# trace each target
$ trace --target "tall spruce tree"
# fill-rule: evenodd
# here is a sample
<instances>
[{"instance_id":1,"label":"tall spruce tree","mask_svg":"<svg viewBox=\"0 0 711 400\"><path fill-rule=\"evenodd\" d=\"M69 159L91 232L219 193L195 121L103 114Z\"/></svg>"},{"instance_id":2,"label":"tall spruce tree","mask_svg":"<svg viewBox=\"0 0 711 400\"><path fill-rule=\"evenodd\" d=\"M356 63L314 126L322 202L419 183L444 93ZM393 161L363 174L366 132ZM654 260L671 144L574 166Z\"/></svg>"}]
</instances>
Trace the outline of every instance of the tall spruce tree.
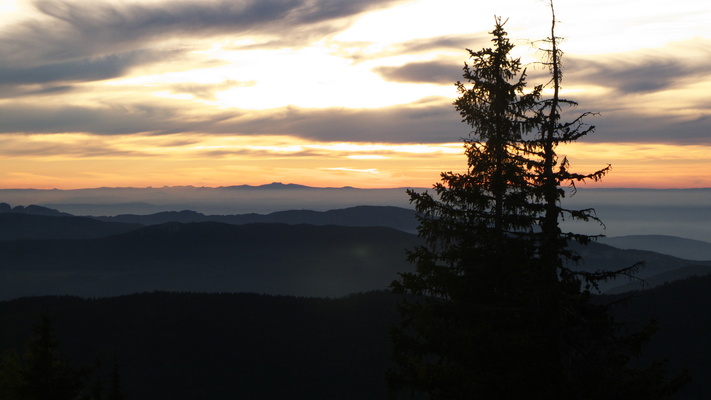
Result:
<instances>
[{"instance_id":1,"label":"tall spruce tree","mask_svg":"<svg viewBox=\"0 0 711 400\"><path fill-rule=\"evenodd\" d=\"M464 146L468 164L467 173L443 172L442 181L434 185L435 194L408 191L419 215L419 233L426 243L413 250L408 259L416 265L416 272L403 274L392 286L396 292L414 296L401 303L403 325L393 330L394 358L401 368L389 377L394 391L410 387L426 393L433 399L490 398L525 395L531 374L525 369L517 368L523 358L540 359L540 355L529 353L536 338L528 327L533 323L527 316L534 259L536 248L532 239L538 214L529 201L532 195L526 154L521 145L523 138L537 126L537 108L541 87L526 94L526 75L519 59L510 57L512 47L501 19L497 19L492 34L493 47L469 52L473 65L464 65L464 76L472 86L457 82L460 97L454 103L464 121L474 129ZM519 381L521 385L510 385L510 381Z\"/></svg>"},{"instance_id":2,"label":"tall spruce tree","mask_svg":"<svg viewBox=\"0 0 711 400\"><path fill-rule=\"evenodd\" d=\"M640 332L624 333L607 306L590 303L591 292L601 280L633 272L637 265L613 272L581 273L570 268L578 257L567 247L571 239L585 244L591 240L590 236L561 232L559 221L562 215L587 221L596 219L592 210L567 210L560 205L565 192L561 185L589 179L598 180L609 170L609 166L590 174L571 173L567 159L558 159L557 145L574 141L595 129L583 123L586 112L565 123L562 118L562 107L576 103L560 98L561 66L554 12L546 64L550 67L553 96L541 100L542 86L526 91L526 75L519 60L509 56L513 45L508 41L502 20L496 19L491 48L469 52L473 65L464 67L464 76L472 87L457 82L460 96L453 104L473 130L465 145L468 167L466 173L441 173L442 181L434 185L435 194L408 192L419 214L419 233L426 243L414 249L409 256L417 271L403 274L392 286L395 292L405 295L399 307L403 322L392 331L394 359L398 366L388 377L393 395L424 394L433 399L548 398L590 399L666 398L677 389L685 377L668 382L662 363L642 370L628 367L654 329L651 325Z\"/></svg>"}]
</instances>

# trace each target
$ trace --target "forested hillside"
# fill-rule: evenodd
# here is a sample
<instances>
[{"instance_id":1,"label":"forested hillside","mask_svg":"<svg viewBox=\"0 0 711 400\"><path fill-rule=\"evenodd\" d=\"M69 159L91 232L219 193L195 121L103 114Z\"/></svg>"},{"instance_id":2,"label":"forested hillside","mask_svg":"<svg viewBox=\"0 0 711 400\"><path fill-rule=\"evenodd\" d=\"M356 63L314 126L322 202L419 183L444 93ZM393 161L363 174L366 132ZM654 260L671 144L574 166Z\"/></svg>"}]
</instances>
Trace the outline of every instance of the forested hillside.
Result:
<instances>
[{"instance_id":1,"label":"forested hillside","mask_svg":"<svg viewBox=\"0 0 711 400\"><path fill-rule=\"evenodd\" d=\"M124 390L129 400L182 399L288 398L293 399L385 399L385 372L390 364L389 329L397 319L394 296L386 292L373 292L332 299L242 294L210 294L157 292L102 299L82 299L74 297L39 297L0 302L0 351L13 348L21 352L43 312L49 312L54 321L55 336L60 340L59 351L74 365L91 364L98 356L110 363L115 356L120 366ZM691 370L694 380L675 399L706 399L711 393L709 361L711 354L707 334L711 328L711 305L707 300L711 285L711 277L688 279L640 293L618 311L621 320L640 323L654 316L659 322L659 330L648 347L648 359L669 358L672 373L685 365ZM615 301L620 297L602 297L599 301Z\"/></svg>"},{"instance_id":2,"label":"forested hillside","mask_svg":"<svg viewBox=\"0 0 711 400\"><path fill-rule=\"evenodd\" d=\"M308 296L340 296L361 291L386 289L397 273L412 268L405 260L405 251L419 242L416 236L388 228L269 224L234 225L210 222L184 224L172 223L149 226L123 234L93 239L16 240L0 241L0 253L5 255L0 270L0 299L34 295L51 295L111 296L157 290L216 292L248 292Z\"/></svg>"}]
</instances>

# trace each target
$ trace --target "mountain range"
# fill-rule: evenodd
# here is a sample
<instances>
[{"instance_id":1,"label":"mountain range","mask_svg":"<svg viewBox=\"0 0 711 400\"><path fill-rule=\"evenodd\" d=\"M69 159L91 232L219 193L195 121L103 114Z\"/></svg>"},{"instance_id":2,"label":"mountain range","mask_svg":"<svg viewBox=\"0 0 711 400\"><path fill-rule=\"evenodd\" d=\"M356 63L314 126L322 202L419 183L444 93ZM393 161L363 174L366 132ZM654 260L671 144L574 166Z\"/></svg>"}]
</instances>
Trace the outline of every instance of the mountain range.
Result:
<instances>
[{"instance_id":1,"label":"mountain range","mask_svg":"<svg viewBox=\"0 0 711 400\"><path fill-rule=\"evenodd\" d=\"M416 236L389 228L375 227L364 228L331 226L268 224L233 225L211 222L196 223L169 223L149 226L122 234L92 239L32 239L0 241L0 253L5 255L0 271L2 278L0 286L1 299L32 295L55 294L68 294L93 297L117 295L156 290L216 292L248 292L305 296L342 296L350 293L386 288L399 272L412 269L405 261L405 251L417 242Z\"/></svg>"},{"instance_id":2,"label":"mountain range","mask_svg":"<svg viewBox=\"0 0 711 400\"><path fill-rule=\"evenodd\" d=\"M0 200L12 204L32 204L52 208L75 215L114 216L121 214L150 214L168 211L192 210L207 215L230 215L252 213L266 214L286 210L310 210L321 211L348 208L363 205L412 208L405 188L386 188L370 189L347 187L314 187L276 183L256 186L242 185L218 187L174 186L136 188L132 187L108 187L66 190L12 189L0 189ZM584 185L568 191L563 205L569 209L593 209L605 225L578 223L569 219L560 222L563 229L585 234L615 236L646 234L662 234L711 242L711 226L707 223L711 216L711 189L662 189L600 188ZM429 188L409 188L423 193Z\"/></svg>"},{"instance_id":3,"label":"mountain range","mask_svg":"<svg viewBox=\"0 0 711 400\"><path fill-rule=\"evenodd\" d=\"M208 215L192 211L163 212L145 215L75 216L42 206L13 207L0 203L0 352L11 349L20 354L42 312L51 313L62 352L77 364L88 365L98 358L120 363L125 390L130 399L250 398L339 399L385 398L385 375L390 362L389 328L397 321L397 297L384 290L399 273L413 270L405 258L406 251L419 244L413 210L394 207L361 206L327 211L296 210L264 214ZM626 304L615 311L618 320L636 327L654 317L660 325L640 363L669 357L670 372L688 366L695 380L676 399L708 398L711 388L707 333L711 329L709 293L711 289L711 261L703 261L711 243L658 235L641 235L633 237L607 238L576 249L584 258L576 268L591 271L623 268L641 261L646 263L637 276L646 281L646 286L620 279L601 287L607 294L594 297L598 301Z\"/></svg>"},{"instance_id":4,"label":"mountain range","mask_svg":"<svg viewBox=\"0 0 711 400\"><path fill-rule=\"evenodd\" d=\"M5 254L0 270L0 300L24 296L63 294L95 297L120 295L153 290L219 292L245 292L305 296L341 296L357 292L385 289L402 272L411 271L413 267L405 259L406 252L420 242L414 233L416 222L413 210L394 207L363 206L322 212L298 210L261 214L227 215L206 215L192 211L106 217L78 217L40 206L14 207L0 204L0 254ZM602 284L601 290L611 293L649 288L686 277L711 273L711 262L686 259L644 250L622 249L600 243L577 248L584 261L574 267L587 271L622 269L643 261L645 265L636 276L644 281L621 278ZM676 242L691 245L699 252L711 243L675 238ZM643 247L645 237L636 237L636 246ZM649 245L655 245L660 238L650 235Z\"/></svg>"},{"instance_id":5,"label":"mountain range","mask_svg":"<svg viewBox=\"0 0 711 400\"><path fill-rule=\"evenodd\" d=\"M324 211L300 210L279 211L266 214L253 213L234 215L208 215L188 210L163 212L146 215L122 214L115 216L105 216L91 217L98 220L109 222L136 223L146 225L151 225L172 222L188 223L193 222L220 222L238 225L252 223L271 223L356 226L364 227L369 226L383 226L414 233L417 227L414 210L390 206L356 206L347 208Z\"/></svg>"}]
</instances>

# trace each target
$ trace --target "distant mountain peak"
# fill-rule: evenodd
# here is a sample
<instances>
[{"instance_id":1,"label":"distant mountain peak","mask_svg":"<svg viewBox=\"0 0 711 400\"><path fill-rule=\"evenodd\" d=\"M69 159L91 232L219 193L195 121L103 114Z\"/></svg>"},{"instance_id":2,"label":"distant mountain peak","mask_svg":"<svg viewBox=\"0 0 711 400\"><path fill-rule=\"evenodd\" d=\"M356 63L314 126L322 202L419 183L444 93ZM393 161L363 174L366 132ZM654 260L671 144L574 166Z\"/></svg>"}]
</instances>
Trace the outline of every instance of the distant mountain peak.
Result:
<instances>
[{"instance_id":1,"label":"distant mountain peak","mask_svg":"<svg viewBox=\"0 0 711 400\"><path fill-rule=\"evenodd\" d=\"M285 184L281 182L272 182L272 183L260 185L242 185L224 186L219 188L226 189L317 189L319 188L297 184L289 183Z\"/></svg>"},{"instance_id":2,"label":"distant mountain peak","mask_svg":"<svg viewBox=\"0 0 711 400\"><path fill-rule=\"evenodd\" d=\"M0 203L0 213L14 213L35 215L48 216L73 216L70 214L66 213L58 211L58 210L41 206L35 205L22 206L20 205L13 207L6 203Z\"/></svg>"},{"instance_id":3,"label":"distant mountain peak","mask_svg":"<svg viewBox=\"0 0 711 400\"><path fill-rule=\"evenodd\" d=\"M327 187L321 187L304 185L292 183L272 182L272 183L260 185L248 185L244 184L242 185L222 186L218 189L236 189L234 190L243 189L278 189L276 190L285 189L311 189L315 190L330 189L363 189L350 186L334 187L329 186Z\"/></svg>"},{"instance_id":4,"label":"distant mountain peak","mask_svg":"<svg viewBox=\"0 0 711 400\"><path fill-rule=\"evenodd\" d=\"M290 183L286 184L279 182L272 182L272 183L259 186L259 187L266 188L288 188L292 189L293 188L311 188L311 187L303 185L295 184Z\"/></svg>"}]
</instances>

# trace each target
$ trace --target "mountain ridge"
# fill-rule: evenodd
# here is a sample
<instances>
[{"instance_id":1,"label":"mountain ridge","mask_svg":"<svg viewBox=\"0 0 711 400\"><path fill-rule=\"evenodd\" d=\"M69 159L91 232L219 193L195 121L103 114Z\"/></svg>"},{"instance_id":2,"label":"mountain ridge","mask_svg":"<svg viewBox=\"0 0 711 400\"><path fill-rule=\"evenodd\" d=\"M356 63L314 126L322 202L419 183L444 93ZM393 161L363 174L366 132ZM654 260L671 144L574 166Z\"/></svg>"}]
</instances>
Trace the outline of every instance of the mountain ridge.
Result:
<instances>
[{"instance_id":1,"label":"mountain ridge","mask_svg":"<svg viewBox=\"0 0 711 400\"><path fill-rule=\"evenodd\" d=\"M207 290L249 288L243 285L230 286L225 283L237 279L226 268L228 254L236 260L247 260L252 267L258 263L259 256L248 254L252 248L259 248L272 269L275 264L289 263L287 259L277 259L272 253L278 253L281 245L293 249L297 244L313 253L307 256L303 251L298 253L298 268L309 270L310 265L324 265L323 256L350 265L357 261L344 259L348 252L337 256L317 242L328 242L327 234L318 234L313 244L303 239L315 234L307 225L321 226L323 232L341 227L363 228L380 226L410 234L416 230L415 210L389 206L360 206L325 211L289 210L266 214L206 215L190 210L164 212L145 215L122 215L111 217L76 217L43 207L0 206L0 210L16 210L20 212L0 212L0 241L15 241L0 247L10 253L5 262L15 260L18 267L28 263L17 258L24 254L25 258L42 259L46 270L40 273L36 265L30 268L36 276L27 271L11 272L5 267L5 279L21 287L31 288L31 275L43 282L42 288L55 288L48 293L35 293L6 287L2 294L13 293L20 295L45 294L61 294L58 282L63 281L76 291L81 280L106 288L110 279L123 279L119 286L129 291L159 289ZM656 286L668 281L709 273L711 261L691 260L644 250L622 249L602 243L592 243L586 247L573 246L583 257L583 262L574 267L589 271L622 269L641 261L646 263L637 276L645 282L630 282L624 277L601 285L602 291L641 290ZM401 270L388 269L391 279L379 278L378 284L365 285L366 278L360 277L361 285L347 286L333 275L322 280L323 289L313 283L310 290L296 294L347 294L334 290L329 292L328 285L358 289L383 289L400 272L408 271L413 267L405 262L404 249L387 250L388 240L384 238L377 251ZM237 233L222 225L249 226L262 243L243 239L243 244L236 243ZM134 266L143 266L147 275L153 274L146 285L130 284L130 274L136 274ZM363 237L369 235L368 231L351 230L350 236L342 234L341 249L349 239L354 243L371 240ZM146 260L126 258L126 254L136 253L136 249L148 255ZM411 235L396 240L408 242L406 248L412 249L418 239ZM200 246L204 249L202 259L196 254L186 254L184 250ZM196 269L200 263L218 266L210 273ZM49 284L51 274L64 273L55 286ZM225 248L231 239L233 247L243 249L241 254ZM88 293L95 296L103 293L97 289L66 294ZM100 265L92 277L86 265ZM189 271L168 276L172 262L177 271ZM277 287L267 285L265 293L277 293ZM187 285L188 276L195 278L201 284ZM265 233L260 224L271 225L272 233ZM77 239L100 239L90 245ZM285 232L292 232L290 237L282 239L276 239ZM139 231L140 239L130 239L135 231ZM157 281L155 276L163 276L167 283ZM698 243L687 239L676 238L680 242ZM122 260L127 267L119 267L116 260ZM289 288L282 280L278 288ZM180 239L180 232L192 237ZM315 283L319 279L312 274L310 278ZM669 242L670 236L658 236ZM221 283L215 276L221 276L225 281ZM383 265L375 260L370 260L375 265ZM211 287L209 282L217 282L217 286ZM268 283L262 275L261 284Z\"/></svg>"},{"instance_id":2,"label":"mountain ridge","mask_svg":"<svg viewBox=\"0 0 711 400\"><path fill-rule=\"evenodd\" d=\"M405 251L420 242L416 236L390 228L380 227L355 227L273 224L256 224L234 225L215 222L183 223L169 222L102 238L82 239L0 240L0 254L6 255L0 270L0 293L3 299L45 294L68 294L86 296L108 296L154 290L221 292L250 292L289 295L330 297L386 288L399 272L411 271L412 267L405 261Z\"/></svg>"},{"instance_id":3,"label":"mountain ridge","mask_svg":"<svg viewBox=\"0 0 711 400\"><path fill-rule=\"evenodd\" d=\"M693 239L683 238L676 236L653 234L645 235L631 235L608 237L604 237L597 240L601 243L608 244L621 249L631 249L652 251L692 260L703 261L711 260L711 243L704 241Z\"/></svg>"}]
</instances>

